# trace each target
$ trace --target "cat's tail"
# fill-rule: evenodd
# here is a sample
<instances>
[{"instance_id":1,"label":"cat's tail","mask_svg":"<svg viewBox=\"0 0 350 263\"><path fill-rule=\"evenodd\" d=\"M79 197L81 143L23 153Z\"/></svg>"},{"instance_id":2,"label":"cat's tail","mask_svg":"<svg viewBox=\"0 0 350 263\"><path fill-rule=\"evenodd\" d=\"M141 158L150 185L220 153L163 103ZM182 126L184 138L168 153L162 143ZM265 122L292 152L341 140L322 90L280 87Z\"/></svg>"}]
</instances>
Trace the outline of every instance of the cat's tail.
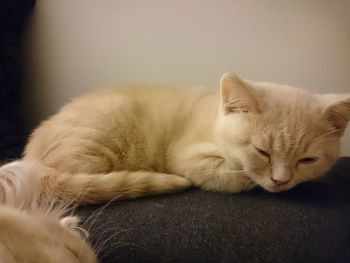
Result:
<instances>
[{"instance_id":1,"label":"cat's tail","mask_svg":"<svg viewBox=\"0 0 350 263\"><path fill-rule=\"evenodd\" d=\"M69 174L61 174L58 176L59 180L55 183L53 188L61 198L62 198L66 201L77 201L80 203L97 203L120 199L128 199L148 195L153 195L180 191L193 185L189 180L176 175L160 173L148 171L117 171L105 174L83 174L85 173L71 175Z\"/></svg>"},{"instance_id":2,"label":"cat's tail","mask_svg":"<svg viewBox=\"0 0 350 263\"><path fill-rule=\"evenodd\" d=\"M192 186L192 182L187 179L176 175L143 170L137 171L116 171L104 174L95 174L79 173L75 174L61 173L54 169L46 167L38 162L33 162L25 160L21 160L6 165L0 168L0 202L14 202L14 200L29 200L34 198L38 199L56 199L71 203L97 203L120 199L125 199L134 198L147 195L154 195L179 191ZM26 188L25 184L32 185Z\"/></svg>"}]
</instances>

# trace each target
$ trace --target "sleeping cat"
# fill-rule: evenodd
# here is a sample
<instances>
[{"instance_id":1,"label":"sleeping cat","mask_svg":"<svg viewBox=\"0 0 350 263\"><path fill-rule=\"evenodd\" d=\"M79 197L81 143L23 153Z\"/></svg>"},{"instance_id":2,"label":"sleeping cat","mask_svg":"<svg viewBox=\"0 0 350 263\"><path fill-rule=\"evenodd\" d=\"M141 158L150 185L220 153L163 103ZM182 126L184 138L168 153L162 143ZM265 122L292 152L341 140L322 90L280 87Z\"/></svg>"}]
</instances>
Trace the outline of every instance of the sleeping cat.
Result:
<instances>
[{"instance_id":1,"label":"sleeping cat","mask_svg":"<svg viewBox=\"0 0 350 263\"><path fill-rule=\"evenodd\" d=\"M289 189L301 182L321 177L333 164L339 155L339 141L350 118L350 95L314 95L295 88L266 83L258 83L242 80L232 74L225 74L221 79L220 90L201 88L183 88L135 86L99 91L79 98L62 108L60 112L41 124L33 133L26 148L23 159L0 167L0 202L7 206L0 206L0 259L9 262L58 262L95 263L97 258L88 244L75 230L77 218L64 215L64 209L56 211L45 204L59 200L69 203L92 203L178 191L194 185L210 191L237 192L248 190L258 185L271 192L277 192Z\"/></svg>"},{"instance_id":2,"label":"sleeping cat","mask_svg":"<svg viewBox=\"0 0 350 263\"><path fill-rule=\"evenodd\" d=\"M62 108L60 112L41 124L33 133L26 147L23 159L17 163L17 167L30 164L27 174L35 174L40 177L39 190L42 199L58 198L68 202L94 203L123 198L132 198L150 194L157 194L178 191L194 185L210 191L237 192L248 190L257 185L271 192L277 192L289 189L301 182L320 177L333 165L339 154L339 141L350 118L350 94L342 95L329 94L323 95L311 94L300 89L268 83L256 83L240 79L232 74L225 74L220 81L220 90L205 88L183 88L132 86L94 92L75 100ZM7 200L8 194L0 188L0 198ZM11 172L16 175L16 167Z\"/></svg>"}]
</instances>

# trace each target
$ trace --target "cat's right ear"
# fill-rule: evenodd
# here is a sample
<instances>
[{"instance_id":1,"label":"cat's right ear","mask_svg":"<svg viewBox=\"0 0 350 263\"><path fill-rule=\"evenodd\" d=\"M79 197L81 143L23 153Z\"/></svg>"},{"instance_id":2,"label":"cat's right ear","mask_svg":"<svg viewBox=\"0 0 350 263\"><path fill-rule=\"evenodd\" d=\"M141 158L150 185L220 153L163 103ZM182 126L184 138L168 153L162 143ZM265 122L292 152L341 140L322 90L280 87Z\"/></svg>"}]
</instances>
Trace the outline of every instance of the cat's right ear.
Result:
<instances>
[{"instance_id":1,"label":"cat's right ear","mask_svg":"<svg viewBox=\"0 0 350 263\"><path fill-rule=\"evenodd\" d=\"M261 113L256 99L246 85L236 75L229 73L227 73L222 76L220 83L221 107L225 115L233 113L255 113L253 114Z\"/></svg>"},{"instance_id":2,"label":"cat's right ear","mask_svg":"<svg viewBox=\"0 0 350 263\"><path fill-rule=\"evenodd\" d=\"M325 105L323 112L323 114L327 119L331 125L335 128L336 134L342 136L344 132L348 122L350 121L350 94L337 95L335 94L327 94L322 96L323 101Z\"/></svg>"}]
</instances>

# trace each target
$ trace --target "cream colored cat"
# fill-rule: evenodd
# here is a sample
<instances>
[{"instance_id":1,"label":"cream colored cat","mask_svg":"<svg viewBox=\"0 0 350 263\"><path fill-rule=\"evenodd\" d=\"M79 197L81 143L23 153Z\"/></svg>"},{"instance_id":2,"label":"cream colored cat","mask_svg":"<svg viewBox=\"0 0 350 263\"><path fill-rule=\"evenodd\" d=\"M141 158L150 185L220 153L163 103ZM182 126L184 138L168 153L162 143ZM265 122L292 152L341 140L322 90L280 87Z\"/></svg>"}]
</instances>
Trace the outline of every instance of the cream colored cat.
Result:
<instances>
[{"instance_id":1,"label":"cream colored cat","mask_svg":"<svg viewBox=\"0 0 350 263\"><path fill-rule=\"evenodd\" d=\"M74 217L65 217L64 210L51 209L44 203L57 201L94 203L123 198L132 198L145 195L178 191L194 185L211 191L240 192L258 185L271 192L287 190L300 182L320 177L332 166L338 156L340 139L350 118L350 95L313 95L299 89L272 84L244 81L231 74L227 74L222 77L220 89L155 87L134 86L95 92L80 98L69 104L34 131L26 148L23 159L0 167L0 201L8 207L0 206L0 259L5 262L59 262L96 263L96 258L88 243L74 231L78 220Z\"/></svg>"},{"instance_id":2,"label":"cream colored cat","mask_svg":"<svg viewBox=\"0 0 350 263\"><path fill-rule=\"evenodd\" d=\"M232 74L224 74L220 84L220 90L205 88L181 88L136 86L100 91L79 98L62 108L60 112L41 124L33 133L26 148L24 156L18 165L31 164L27 174L35 174L41 178L39 187L42 198L58 198L71 202L97 203L120 198L132 198L145 195L178 191L193 185L211 191L240 192L258 185L271 192L287 190L301 182L320 177L333 165L339 154L339 141L350 118L350 95L315 95L296 88L266 83L257 83L241 80ZM1 198L5 200L10 195L3 191ZM11 172L16 175L16 168Z\"/></svg>"}]
</instances>

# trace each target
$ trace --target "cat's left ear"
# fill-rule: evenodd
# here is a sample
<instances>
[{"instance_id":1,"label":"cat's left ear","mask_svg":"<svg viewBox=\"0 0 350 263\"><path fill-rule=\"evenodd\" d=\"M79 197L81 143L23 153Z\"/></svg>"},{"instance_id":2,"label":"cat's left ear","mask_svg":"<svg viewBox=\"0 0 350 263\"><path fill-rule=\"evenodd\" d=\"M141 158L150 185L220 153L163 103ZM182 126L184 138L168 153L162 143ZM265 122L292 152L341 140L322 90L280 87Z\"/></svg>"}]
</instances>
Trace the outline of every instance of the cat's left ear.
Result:
<instances>
[{"instance_id":1,"label":"cat's left ear","mask_svg":"<svg viewBox=\"0 0 350 263\"><path fill-rule=\"evenodd\" d=\"M235 75L230 73L227 73L222 76L220 83L221 106L223 111L225 115L232 113L252 113L256 114L260 112L260 110L256 99L249 88L246 85L246 84Z\"/></svg>"},{"instance_id":2,"label":"cat's left ear","mask_svg":"<svg viewBox=\"0 0 350 263\"><path fill-rule=\"evenodd\" d=\"M348 122L350 121L350 94L339 95L333 94L328 94L323 96L323 98L325 105L323 112L324 115L331 124L337 131L336 133L340 135L341 136L344 132Z\"/></svg>"}]
</instances>

